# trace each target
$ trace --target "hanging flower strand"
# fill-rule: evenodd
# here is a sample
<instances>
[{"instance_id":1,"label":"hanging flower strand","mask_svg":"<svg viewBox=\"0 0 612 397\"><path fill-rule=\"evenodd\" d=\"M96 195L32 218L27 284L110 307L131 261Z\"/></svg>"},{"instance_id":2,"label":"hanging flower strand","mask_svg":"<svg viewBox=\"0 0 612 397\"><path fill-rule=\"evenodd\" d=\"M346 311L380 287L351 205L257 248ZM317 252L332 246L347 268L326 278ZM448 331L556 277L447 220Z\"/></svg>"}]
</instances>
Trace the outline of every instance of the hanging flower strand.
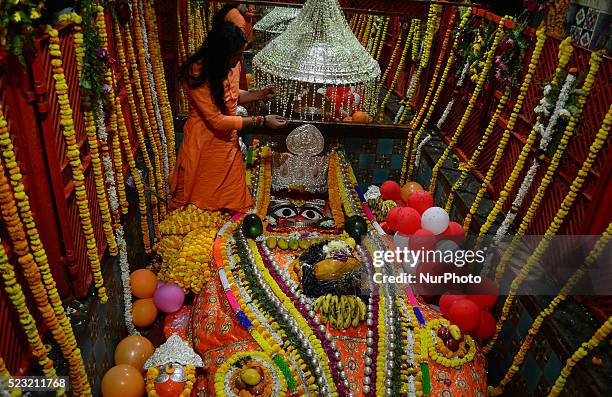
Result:
<instances>
[{"instance_id":1,"label":"hanging flower strand","mask_svg":"<svg viewBox=\"0 0 612 397\"><path fill-rule=\"evenodd\" d=\"M503 156L503 153L510 137L510 134L513 129L524 102L526 94L531 82L540 58L546 39L545 26L542 24L536 32L536 42L527 71L522 84L519 90L519 94L509 117L507 126L503 133L497 148L495 156L479 189L467 215L464 221L464 230L468 231L473 218L487 189L487 187L492 180L497 167Z\"/></svg>"},{"instance_id":2,"label":"hanging flower strand","mask_svg":"<svg viewBox=\"0 0 612 397\"><path fill-rule=\"evenodd\" d=\"M89 205L80 156L80 152L76 138L76 132L74 127L72 110L70 106L68 95L68 88L64 73L58 31L49 26L46 31L49 33L51 62L57 95L57 99L60 110L60 126L66 145L66 153L71 166L78 211L82 229L86 242L87 256L101 303L105 303L108 299L101 271L98 248L92 225Z\"/></svg>"},{"instance_id":3,"label":"hanging flower strand","mask_svg":"<svg viewBox=\"0 0 612 397\"><path fill-rule=\"evenodd\" d=\"M536 193L528 209L523 217L515 235L510 244L504 253L497 267L495 279L499 281L503 275L506 263L508 262L514 253L522 236L526 234L528 228L534 218L554 175L560 164L570 139L575 133L578 127L578 122L581 116L587 98L594 85L596 76L603 60L603 52L599 51L591 54L589 71L586 77L578 98L577 109L576 113L571 116L555 152L552 158L545 174L540 182ZM518 208L513 208L512 213L518 212Z\"/></svg>"},{"instance_id":4,"label":"hanging flower strand","mask_svg":"<svg viewBox=\"0 0 612 397\"><path fill-rule=\"evenodd\" d=\"M497 217L501 211L504 203L512 190L519 176L522 171L532 147L536 140L538 133L536 127L540 119L538 116L538 120L527 137L512 171L502 190L499 195L498 199L489 213L486 220L480 229L479 236L482 236L488 232L493 225ZM565 68L571 57L573 50L570 36L559 45L559 61L551 83L552 87L558 85L558 76Z\"/></svg>"},{"instance_id":5,"label":"hanging flower strand","mask_svg":"<svg viewBox=\"0 0 612 397\"><path fill-rule=\"evenodd\" d=\"M445 85L450 70L454 62L454 49L457 44L457 39L454 40L443 72L439 82L437 80L438 75L445 55L447 46L450 39L456 15L457 13L453 12L442 44L431 82L420 110L410 124L410 130L404 155L401 177L402 184L411 179L414 168L417 165L416 158L419 143L421 136L429 121L437 104L441 92ZM471 9L469 9L463 14L459 24L459 28L465 26L471 14ZM412 132L417 128L426 107L427 107L427 112L417 132L412 139ZM433 91L437 82L437 88L434 94ZM409 163L408 170L406 170L407 163ZM429 104L430 97L432 102Z\"/></svg>"},{"instance_id":6,"label":"hanging flower strand","mask_svg":"<svg viewBox=\"0 0 612 397\"><path fill-rule=\"evenodd\" d=\"M492 60L503 35L506 21L512 21L512 17L504 16L499 21L492 45L486 54L485 65L478 78L477 83L471 96L467 107L454 134L444 151L433 168L431 178L429 184L429 191L434 194L437 186L437 177L441 166L450 154L467 124L472 111L481 92L489 72L492 67Z\"/></svg>"},{"instance_id":7,"label":"hanging flower strand","mask_svg":"<svg viewBox=\"0 0 612 397\"><path fill-rule=\"evenodd\" d=\"M605 144L610 132L612 121L612 104L610 106L599 130L580 169L571 184L569 190L561 204L554 218L550 224L542 239L516 277L512 282L511 286L503 306L500 317L497 323L494 335L483 349L485 353L490 352L495 344L504 323L508 317L511 306L515 299L517 290L534 266L538 264L552 242L551 237L557 234L569 212L585 182L588 175L599 153Z\"/></svg>"},{"instance_id":8,"label":"hanging flower strand","mask_svg":"<svg viewBox=\"0 0 612 397\"><path fill-rule=\"evenodd\" d=\"M498 396L502 394L506 385L510 382L522 364L538 333L544 320L552 314L562 302L566 300L573 287L577 284L601 255L608 244L612 233L612 223L610 223L605 231L595 244L593 248L585 259L584 264L577 269L567 281L561 289L559 293L549 304L546 308L541 311L534 321L521 345L519 351L514 358L512 364L497 387L489 387L489 396Z\"/></svg>"},{"instance_id":9,"label":"hanging flower strand","mask_svg":"<svg viewBox=\"0 0 612 397\"><path fill-rule=\"evenodd\" d=\"M577 363L585 357L601 343L605 341L612 332L612 317L609 317L605 323L598 329L588 342L582 344L582 346L575 352L572 355L566 362L566 364L552 387L548 395L550 397L558 397L563 390L567 380Z\"/></svg>"}]
</instances>

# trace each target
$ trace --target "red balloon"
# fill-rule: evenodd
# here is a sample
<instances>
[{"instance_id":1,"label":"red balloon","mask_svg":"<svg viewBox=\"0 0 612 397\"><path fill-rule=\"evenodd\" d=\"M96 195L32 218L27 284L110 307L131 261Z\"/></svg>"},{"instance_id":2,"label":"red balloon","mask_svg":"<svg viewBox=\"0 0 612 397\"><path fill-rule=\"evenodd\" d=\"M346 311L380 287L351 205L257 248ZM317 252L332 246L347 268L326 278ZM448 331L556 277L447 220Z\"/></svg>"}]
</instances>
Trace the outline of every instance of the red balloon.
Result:
<instances>
[{"instance_id":1,"label":"red balloon","mask_svg":"<svg viewBox=\"0 0 612 397\"><path fill-rule=\"evenodd\" d=\"M421 226L421 217L419 213L414 209L409 207L400 208L397 220L397 226L396 230L405 235L411 235L418 230Z\"/></svg>"},{"instance_id":2,"label":"red balloon","mask_svg":"<svg viewBox=\"0 0 612 397\"><path fill-rule=\"evenodd\" d=\"M455 302L460 300L465 299L465 295L459 294L454 294L446 293L441 296L441 297L439 301L439 306L441 311L444 316L448 318L450 308Z\"/></svg>"},{"instance_id":3,"label":"red balloon","mask_svg":"<svg viewBox=\"0 0 612 397\"><path fill-rule=\"evenodd\" d=\"M397 230L397 227L399 223L399 217L400 209L399 207L395 207L391 209L387 215L386 220L387 227L391 229L392 230Z\"/></svg>"},{"instance_id":4,"label":"red balloon","mask_svg":"<svg viewBox=\"0 0 612 397\"><path fill-rule=\"evenodd\" d=\"M480 321L477 327L472 331L471 335L482 340L488 339L493 336L496 326L496 320L491 313L483 310L480 314Z\"/></svg>"},{"instance_id":5,"label":"red balloon","mask_svg":"<svg viewBox=\"0 0 612 397\"><path fill-rule=\"evenodd\" d=\"M465 232L462 226L458 223L454 221L450 221L448 226L446 230L440 235L441 239L453 240L459 245L463 244L465 240Z\"/></svg>"},{"instance_id":6,"label":"red balloon","mask_svg":"<svg viewBox=\"0 0 612 397\"><path fill-rule=\"evenodd\" d=\"M421 214L427 209L432 207L434 203L433 195L429 192L424 190L417 190L408 196L407 200L406 205L415 209Z\"/></svg>"},{"instance_id":7,"label":"red balloon","mask_svg":"<svg viewBox=\"0 0 612 397\"><path fill-rule=\"evenodd\" d=\"M481 309L486 310L490 309L496 302L499 295L497 287L494 281L488 278L482 278L481 283L477 284L469 284L466 290L467 293L466 298L476 303Z\"/></svg>"},{"instance_id":8,"label":"red balloon","mask_svg":"<svg viewBox=\"0 0 612 397\"><path fill-rule=\"evenodd\" d=\"M400 200L401 198L400 187L398 183L394 181L388 180L383 183L380 188L381 195L383 200Z\"/></svg>"},{"instance_id":9,"label":"red balloon","mask_svg":"<svg viewBox=\"0 0 612 397\"><path fill-rule=\"evenodd\" d=\"M420 229L416 231L410 236L409 245L410 250L414 251L423 250L432 250L435 246L437 242L437 238L433 234L431 231L424 229Z\"/></svg>"},{"instance_id":10,"label":"red balloon","mask_svg":"<svg viewBox=\"0 0 612 397\"><path fill-rule=\"evenodd\" d=\"M480 313L481 311L477 304L467 299L457 300L450 308L448 319L452 323L457 325L464 333L468 333L474 330L478 325L480 321Z\"/></svg>"}]
</instances>

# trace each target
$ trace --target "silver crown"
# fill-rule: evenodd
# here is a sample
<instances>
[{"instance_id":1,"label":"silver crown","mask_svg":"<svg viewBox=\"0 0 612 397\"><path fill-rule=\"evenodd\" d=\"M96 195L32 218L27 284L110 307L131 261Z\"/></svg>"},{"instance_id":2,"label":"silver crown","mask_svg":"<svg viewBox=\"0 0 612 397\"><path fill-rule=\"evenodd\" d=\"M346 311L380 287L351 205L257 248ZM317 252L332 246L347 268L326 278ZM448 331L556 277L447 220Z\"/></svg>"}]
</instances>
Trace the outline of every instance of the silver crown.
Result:
<instances>
[{"instance_id":1,"label":"silver crown","mask_svg":"<svg viewBox=\"0 0 612 397\"><path fill-rule=\"evenodd\" d=\"M197 367L203 367L203 363L201 358L179 335L175 333L163 344L155 350L154 354L145 362L144 367L146 369L165 365L171 363L177 363L183 365L193 365Z\"/></svg>"}]
</instances>

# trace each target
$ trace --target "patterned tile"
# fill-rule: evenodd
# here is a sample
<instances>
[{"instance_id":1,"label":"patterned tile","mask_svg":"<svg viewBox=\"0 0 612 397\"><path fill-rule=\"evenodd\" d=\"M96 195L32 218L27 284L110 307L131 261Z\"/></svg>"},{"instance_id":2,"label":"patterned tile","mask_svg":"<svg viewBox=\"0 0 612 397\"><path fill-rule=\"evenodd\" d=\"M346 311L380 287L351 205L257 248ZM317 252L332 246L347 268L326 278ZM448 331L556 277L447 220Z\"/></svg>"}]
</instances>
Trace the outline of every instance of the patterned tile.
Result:
<instances>
[{"instance_id":1,"label":"patterned tile","mask_svg":"<svg viewBox=\"0 0 612 397\"><path fill-rule=\"evenodd\" d=\"M377 153L382 154L391 154L393 151L393 139L389 138L382 138L378 140L377 151Z\"/></svg>"},{"instance_id":2,"label":"patterned tile","mask_svg":"<svg viewBox=\"0 0 612 397\"><path fill-rule=\"evenodd\" d=\"M554 384L556 379L560 373L564 365L563 364L555 353L552 353L549 358L548 362L544 368L543 371L544 376L550 385Z\"/></svg>"},{"instance_id":3,"label":"patterned tile","mask_svg":"<svg viewBox=\"0 0 612 397\"><path fill-rule=\"evenodd\" d=\"M391 159L391 155L389 154L377 154L375 157L374 165L375 163L375 168L380 169L386 169L390 168Z\"/></svg>"},{"instance_id":4,"label":"patterned tile","mask_svg":"<svg viewBox=\"0 0 612 397\"><path fill-rule=\"evenodd\" d=\"M542 372L537 363L533 357L530 351L526 356L523 366L523 370L521 372L526 382L528 389L533 393L536 387L539 382Z\"/></svg>"},{"instance_id":5,"label":"patterned tile","mask_svg":"<svg viewBox=\"0 0 612 397\"><path fill-rule=\"evenodd\" d=\"M377 184L381 184L387 180L389 179L389 170L387 169L374 169L372 175L373 178L372 183Z\"/></svg>"},{"instance_id":6,"label":"patterned tile","mask_svg":"<svg viewBox=\"0 0 612 397\"><path fill-rule=\"evenodd\" d=\"M370 169L374 168L375 160L375 156L372 154L364 154L366 153L359 155L359 160L358 167L360 171L366 169Z\"/></svg>"},{"instance_id":7,"label":"patterned tile","mask_svg":"<svg viewBox=\"0 0 612 397\"><path fill-rule=\"evenodd\" d=\"M527 334L527 333L533 322L531 316L525 311L521 314L520 321L519 320L518 329L519 334L523 339Z\"/></svg>"}]
</instances>

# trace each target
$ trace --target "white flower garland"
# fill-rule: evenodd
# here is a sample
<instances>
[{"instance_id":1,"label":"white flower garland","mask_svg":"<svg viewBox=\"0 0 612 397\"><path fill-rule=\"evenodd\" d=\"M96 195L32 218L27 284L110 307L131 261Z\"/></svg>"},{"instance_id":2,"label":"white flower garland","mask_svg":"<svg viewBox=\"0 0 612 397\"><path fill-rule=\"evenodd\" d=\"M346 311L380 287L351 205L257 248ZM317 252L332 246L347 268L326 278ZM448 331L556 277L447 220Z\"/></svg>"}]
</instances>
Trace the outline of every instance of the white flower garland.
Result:
<instances>
[{"instance_id":1,"label":"white flower garland","mask_svg":"<svg viewBox=\"0 0 612 397\"><path fill-rule=\"evenodd\" d=\"M541 135L540 148L542 150L546 150L549 144L552 139L554 129L560 116L562 111L569 113L565 108L566 103L567 103L572 86L576 78L573 74L567 74L566 79L560 91L559 96L556 103L554 111L552 115L549 120L548 124L545 130Z\"/></svg>"},{"instance_id":2,"label":"white flower garland","mask_svg":"<svg viewBox=\"0 0 612 397\"><path fill-rule=\"evenodd\" d=\"M460 77L457 83L457 87L462 87L470 65L469 59L465 64L463 69L462 70Z\"/></svg>"},{"instance_id":3,"label":"white flower garland","mask_svg":"<svg viewBox=\"0 0 612 397\"><path fill-rule=\"evenodd\" d=\"M441 127L444 123L447 118L454 103L455 98L452 98L445 108L439 120L436 125L438 129L441 129Z\"/></svg>"},{"instance_id":4,"label":"white flower garland","mask_svg":"<svg viewBox=\"0 0 612 397\"><path fill-rule=\"evenodd\" d=\"M130 273L127 252L127 245L124 238L124 234L123 225L119 224L119 226L114 230L119 254L119 262L121 273L121 278L123 291L124 309L124 319L127 330L130 335L141 335L135 328L132 317L132 297L130 283ZM115 176L113 172L113 165L109 154L104 154L102 160L105 175L105 179L108 185L107 191L109 199L109 204L112 211L118 210L119 206L119 202L117 194ZM100 139L106 141L108 137L106 129L102 100L98 100L98 107L97 132Z\"/></svg>"},{"instance_id":5,"label":"white flower garland","mask_svg":"<svg viewBox=\"0 0 612 397\"><path fill-rule=\"evenodd\" d=\"M142 34L144 51L145 55L147 73L149 77L149 84L151 92L152 100L154 107L155 115L159 133L161 139L163 155L164 180L167 181L169 177L169 172L168 151L165 133L158 100L157 93L155 87L155 83L150 54L149 50L147 30L146 23L144 17L144 10L142 1L138 1L139 13L139 17L142 28L141 30ZM166 183L164 186L166 198L169 198L168 184Z\"/></svg>"},{"instance_id":6,"label":"white flower garland","mask_svg":"<svg viewBox=\"0 0 612 397\"><path fill-rule=\"evenodd\" d=\"M418 144L417 149L415 157L415 161L414 165L416 169L420 161L421 155L424 145L428 143L432 138L432 135L428 135Z\"/></svg>"},{"instance_id":7,"label":"white flower garland","mask_svg":"<svg viewBox=\"0 0 612 397\"><path fill-rule=\"evenodd\" d=\"M408 98L410 95L414 87L415 83L415 81L416 73L412 73L411 79L406 91L404 98ZM398 124L401 117L407 104L402 104L398 110L394 119L394 124Z\"/></svg>"},{"instance_id":8,"label":"white flower garland","mask_svg":"<svg viewBox=\"0 0 612 397\"><path fill-rule=\"evenodd\" d=\"M542 123L538 123L534 126L534 130L540 134L541 138L539 148L545 151L552 140L554 127L556 126L559 116L563 116L565 112L569 113L564 107L568 100L570 91L576 78L573 74L567 74L565 81L561 89L555 105L554 111L548 122L546 128ZM530 168L524 178L512 204L513 207L518 208L521 206L523 201L533 182L540 165L536 158L534 159ZM512 211L508 211L501 225L495 234L494 241L497 245L507 233L517 214ZM534 110L536 113L546 115L550 114L550 110L551 105L544 96L538 105ZM547 84L544 89L544 95L549 94L552 88L550 84Z\"/></svg>"}]
</instances>

